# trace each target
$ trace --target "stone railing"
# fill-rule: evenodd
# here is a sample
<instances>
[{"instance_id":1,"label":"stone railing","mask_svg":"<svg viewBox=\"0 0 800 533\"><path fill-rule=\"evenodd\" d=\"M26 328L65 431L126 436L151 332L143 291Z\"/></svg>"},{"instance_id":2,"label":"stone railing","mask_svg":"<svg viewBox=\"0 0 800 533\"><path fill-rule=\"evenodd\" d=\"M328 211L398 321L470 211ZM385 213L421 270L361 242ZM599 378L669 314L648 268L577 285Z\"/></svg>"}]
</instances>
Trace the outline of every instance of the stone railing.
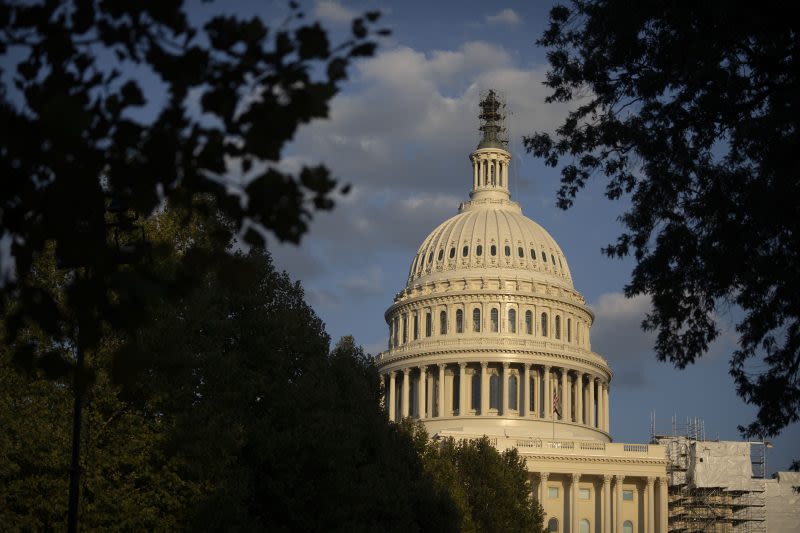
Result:
<instances>
[{"instance_id":1,"label":"stone railing","mask_svg":"<svg viewBox=\"0 0 800 533\"><path fill-rule=\"evenodd\" d=\"M593 441L540 438L498 437L490 437L491 443L500 450L516 448L523 456L527 453L543 454L593 456L661 459L666 461L665 447L661 445L608 443ZM451 437L459 440L466 439L477 439L483 437L480 435L444 432L438 436L445 438Z\"/></svg>"},{"instance_id":2,"label":"stone railing","mask_svg":"<svg viewBox=\"0 0 800 533\"><path fill-rule=\"evenodd\" d=\"M595 353L568 343L545 340L528 339L523 337L503 336L493 336L493 334L486 334L479 336L464 335L433 340L425 339L410 342L379 353L376 357L377 364L384 364L401 357L432 352L439 352L464 349L485 348L504 348L559 353L581 357L594 362L605 364L605 360Z\"/></svg>"}]
</instances>

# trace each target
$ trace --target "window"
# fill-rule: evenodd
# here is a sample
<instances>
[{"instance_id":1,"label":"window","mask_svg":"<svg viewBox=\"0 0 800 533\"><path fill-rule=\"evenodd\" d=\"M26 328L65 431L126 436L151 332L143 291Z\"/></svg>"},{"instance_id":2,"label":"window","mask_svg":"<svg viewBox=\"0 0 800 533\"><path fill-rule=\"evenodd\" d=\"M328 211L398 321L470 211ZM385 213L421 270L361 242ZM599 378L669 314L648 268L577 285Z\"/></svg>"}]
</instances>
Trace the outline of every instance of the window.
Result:
<instances>
[{"instance_id":1,"label":"window","mask_svg":"<svg viewBox=\"0 0 800 533\"><path fill-rule=\"evenodd\" d=\"M460 411L460 376L457 372L454 376L453 384L452 397L452 405L454 411Z\"/></svg>"},{"instance_id":2,"label":"window","mask_svg":"<svg viewBox=\"0 0 800 533\"><path fill-rule=\"evenodd\" d=\"M558 258L559 266L563 271L563 267L560 257Z\"/></svg>"},{"instance_id":3,"label":"window","mask_svg":"<svg viewBox=\"0 0 800 533\"><path fill-rule=\"evenodd\" d=\"M547 337L548 335L548 325L547 314L542 312L541 317L541 335Z\"/></svg>"},{"instance_id":4,"label":"window","mask_svg":"<svg viewBox=\"0 0 800 533\"><path fill-rule=\"evenodd\" d=\"M542 252L541 255L543 261L546 262L547 262L547 257L545 252Z\"/></svg>"},{"instance_id":5,"label":"window","mask_svg":"<svg viewBox=\"0 0 800 533\"><path fill-rule=\"evenodd\" d=\"M481 330L481 322L480 309L476 308L473 311L473 331L476 332L480 332Z\"/></svg>"},{"instance_id":6,"label":"window","mask_svg":"<svg viewBox=\"0 0 800 533\"><path fill-rule=\"evenodd\" d=\"M555 324L555 338L560 340L561 336L561 319L559 315L557 315L554 320Z\"/></svg>"},{"instance_id":7,"label":"window","mask_svg":"<svg viewBox=\"0 0 800 533\"><path fill-rule=\"evenodd\" d=\"M463 333L463 310L459 309L456 312L456 333Z\"/></svg>"},{"instance_id":8,"label":"window","mask_svg":"<svg viewBox=\"0 0 800 533\"><path fill-rule=\"evenodd\" d=\"M559 529L558 520L555 518L551 518L548 522L547 528L548 532L553 533L558 533Z\"/></svg>"},{"instance_id":9,"label":"window","mask_svg":"<svg viewBox=\"0 0 800 533\"><path fill-rule=\"evenodd\" d=\"M504 252L506 257L509 257L511 254L511 250L510 246L506 245L504 248Z\"/></svg>"},{"instance_id":10,"label":"window","mask_svg":"<svg viewBox=\"0 0 800 533\"><path fill-rule=\"evenodd\" d=\"M426 337L428 337L432 336L432 317L431 313L426 313L426 323L425 328L426 334L425 332Z\"/></svg>"},{"instance_id":11,"label":"window","mask_svg":"<svg viewBox=\"0 0 800 533\"><path fill-rule=\"evenodd\" d=\"M398 345L399 337L399 321L398 317L394 317L394 334L393 343L395 347Z\"/></svg>"},{"instance_id":12,"label":"window","mask_svg":"<svg viewBox=\"0 0 800 533\"><path fill-rule=\"evenodd\" d=\"M623 490L623 500L626 501L633 501L633 491L631 490Z\"/></svg>"},{"instance_id":13,"label":"window","mask_svg":"<svg viewBox=\"0 0 800 533\"><path fill-rule=\"evenodd\" d=\"M625 521L623 525L623 533L633 533L633 525L631 521Z\"/></svg>"},{"instance_id":14,"label":"window","mask_svg":"<svg viewBox=\"0 0 800 533\"><path fill-rule=\"evenodd\" d=\"M499 314L497 308L492 308L490 312L491 326L491 332L499 332Z\"/></svg>"},{"instance_id":15,"label":"window","mask_svg":"<svg viewBox=\"0 0 800 533\"><path fill-rule=\"evenodd\" d=\"M402 340L403 344L404 344L408 342L408 319L407 315L403 315L403 333Z\"/></svg>"},{"instance_id":16,"label":"window","mask_svg":"<svg viewBox=\"0 0 800 533\"><path fill-rule=\"evenodd\" d=\"M476 255L480 257L482 254L482 247L481 245L477 245L476 250Z\"/></svg>"},{"instance_id":17,"label":"window","mask_svg":"<svg viewBox=\"0 0 800 533\"><path fill-rule=\"evenodd\" d=\"M518 394L517 389L518 389L517 378L515 375L511 375L508 381L508 404L510 409L515 410L518 408L517 403Z\"/></svg>"},{"instance_id":18,"label":"window","mask_svg":"<svg viewBox=\"0 0 800 533\"><path fill-rule=\"evenodd\" d=\"M433 254L432 250L429 254L428 258L428 262L429 264L432 263L433 259Z\"/></svg>"},{"instance_id":19,"label":"window","mask_svg":"<svg viewBox=\"0 0 800 533\"><path fill-rule=\"evenodd\" d=\"M590 498L590 489L586 488L580 488L579 491L579 499L584 500L589 500Z\"/></svg>"},{"instance_id":20,"label":"window","mask_svg":"<svg viewBox=\"0 0 800 533\"><path fill-rule=\"evenodd\" d=\"M536 254L534 249L532 247L530 250L531 259L534 260L536 260Z\"/></svg>"},{"instance_id":21,"label":"window","mask_svg":"<svg viewBox=\"0 0 800 533\"><path fill-rule=\"evenodd\" d=\"M490 252L492 256L496 256L497 252L497 249L495 245L493 243L490 248Z\"/></svg>"},{"instance_id":22,"label":"window","mask_svg":"<svg viewBox=\"0 0 800 533\"><path fill-rule=\"evenodd\" d=\"M471 408L476 411L480 409L481 377L479 374L475 373L472 375L471 386L472 391L471 398Z\"/></svg>"},{"instance_id":23,"label":"window","mask_svg":"<svg viewBox=\"0 0 800 533\"><path fill-rule=\"evenodd\" d=\"M522 247L518 247L518 257L520 258L524 258L524 251Z\"/></svg>"},{"instance_id":24,"label":"window","mask_svg":"<svg viewBox=\"0 0 800 533\"><path fill-rule=\"evenodd\" d=\"M419 333L418 324L418 316L414 313L413 320L413 340L417 340L419 336L418 333Z\"/></svg>"},{"instance_id":25,"label":"window","mask_svg":"<svg viewBox=\"0 0 800 533\"><path fill-rule=\"evenodd\" d=\"M516 309L509 309L508 314L508 328L511 333L517 333L516 314Z\"/></svg>"},{"instance_id":26,"label":"window","mask_svg":"<svg viewBox=\"0 0 800 533\"><path fill-rule=\"evenodd\" d=\"M571 342L571 331L572 327L571 323L571 319L568 318L567 321L567 341L570 342Z\"/></svg>"},{"instance_id":27,"label":"window","mask_svg":"<svg viewBox=\"0 0 800 533\"><path fill-rule=\"evenodd\" d=\"M469 248L468 246L464 246L462 250L462 257L467 257L467 256L469 252Z\"/></svg>"},{"instance_id":28,"label":"window","mask_svg":"<svg viewBox=\"0 0 800 533\"><path fill-rule=\"evenodd\" d=\"M489 387L490 401L490 409L500 409L500 379L498 375L491 375L489 381L490 389Z\"/></svg>"},{"instance_id":29,"label":"window","mask_svg":"<svg viewBox=\"0 0 800 533\"><path fill-rule=\"evenodd\" d=\"M526 334L531 335L533 334L533 324L532 313L529 309L525 314Z\"/></svg>"},{"instance_id":30,"label":"window","mask_svg":"<svg viewBox=\"0 0 800 533\"><path fill-rule=\"evenodd\" d=\"M551 498L558 498L559 496L559 488L557 487L548 487L548 497Z\"/></svg>"},{"instance_id":31,"label":"window","mask_svg":"<svg viewBox=\"0 0 800 533\"><path fill-rule=\"evenodd\" d=\"M440 334L443 335L447 334L447 312L445 311L441 311L440 314Z\"/></svg>"},{"instance_id":32,"label":"window","mask_svg":"<svg viewBox=\"0 0 800 533\"><path fill-rule=\"evenodd\" d=\"M556 262L554 257L551 253L551 260L554 266L555 266L555 264Z\"/></svg>"},{"instance_id":33,"label":"window","mask_svg":"<svg viewBox=\"0 0 800 533\"><path fill-rule=\"evenodd\" d=\"M584 519L583 518L580 522L580 533L590 533L590 524L588 520Z\"/></svg>"},{"instance_id":34,"label":"window","mask_svg":"<svg viewBox=\"0 0 800 533\"><path fill-rule=\"evenodd\" d=\"M449 259L450 257L451 259L455 257L455 247L451 247L449 255Z\"/></svg>"},{"instance_id":35,"label":"window","mask_svg":"<svg viewBox=\"0 0 800 533\"><path fill-rule=\"evenodd\" d=\"M445 250L441 249L439 251L438 257L438 261L442 261L443 257L444 251Z\"/></svg>"}]
</instances>

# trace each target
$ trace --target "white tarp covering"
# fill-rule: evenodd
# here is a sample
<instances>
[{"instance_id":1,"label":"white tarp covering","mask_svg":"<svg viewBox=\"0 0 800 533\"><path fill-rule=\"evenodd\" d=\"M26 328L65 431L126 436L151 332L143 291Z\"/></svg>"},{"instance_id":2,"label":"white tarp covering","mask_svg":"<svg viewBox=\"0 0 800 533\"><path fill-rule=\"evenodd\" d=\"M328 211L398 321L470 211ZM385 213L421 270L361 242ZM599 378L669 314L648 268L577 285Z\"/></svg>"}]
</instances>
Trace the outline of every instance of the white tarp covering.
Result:
<instances>
[{"instance_id":1,"label":"white tarp covering","mask_svg":"<svg viewBox=\"0 0 800 533\"><path fill-rule=\"evenodd\" d=\"M721 487L727 490L750 490L751 486L752 470L750 451L750 444L745 442L721 442L697 441L690 444L690 466L691 478L694 486L702 488Z\"/></svg>"}]
</instances>

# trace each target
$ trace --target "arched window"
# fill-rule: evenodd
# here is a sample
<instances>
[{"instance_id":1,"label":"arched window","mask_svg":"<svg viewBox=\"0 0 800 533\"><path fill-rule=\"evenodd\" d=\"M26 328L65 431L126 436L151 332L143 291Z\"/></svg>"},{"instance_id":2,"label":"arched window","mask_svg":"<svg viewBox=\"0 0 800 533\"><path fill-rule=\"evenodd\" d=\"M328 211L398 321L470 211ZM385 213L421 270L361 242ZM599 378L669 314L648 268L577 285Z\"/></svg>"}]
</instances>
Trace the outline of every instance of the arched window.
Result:
<instances>
[{"instance_id":1,"label":"arched window","mask_svg":"<svg viewBox=\"0 0 800 533\"><path fill-rule=\"evenodd\" d=\"M488 186L489 180L488 161L484 160L483 163L483 168L484 184Z\"/></svg>"},{"instance_id":2,"label":"arched window","mask_svg":"<svg viewBox=\"0 0 800 533\"><path fill-rule=\"evenodd\" d=\"M496 185L496 163L492 163L490 166L491 172L491 185L494 186Z\"/></svg>"},{"instance_id":3,"label":"arched window","mask_svg":"<svg viewBox=\"0 0 800 533\"><path fill-rule=\"evenodd\" d=\"M623 533L633 533L633 525L631 521L625 521L623 525Z\"/></svg>"},{"instance_id":4,"label":"arched window","mask_svg":"<svg viewBox=\"0 0 800 533\"><path fill-rule=\"evenodd\" d=\"M403 344L407 343L408 341L408 317L407 315L403 315L403 325L402 340Z\"/></svg>"},{"instance_id":5,"label":"arched window","mask_svg":"<svg viewBox=\"0 0 800 533\"><path fill-rule=\"evenodd\" d=\"M529 309L525 314L526 334L531 335L533 334L533 320L532 313Z\"/></svg>"},{"instance_id":6,"label":"arched window","mask_svg":"<svg viewBox=\"0 0 800 533\"><path fill-rule=\"evenodd\" d=\"M555 258L551 253L551 260L554 266L555 266L556 260L555 262Z\"/></svg>"},{"instance_id":7,"label":"arched window","mask_svg":"<svg viewBox=\"0 0 800 533\"><path fill-rule=\"evenodd\" d=\"M455 257L455 247L451 247L449 254L449 258L451 258L451 259Z\"/></svg>"},{"instance_id":8,"label":"arched window","mask_svg":"<svg viewBox=\"0 0 800 533\"><path fill-rule=\"evenodd\" d=\"M438 257L438 261L442 261L443 257L444 251L445 250L441 249L439 251Z\"/></svg>"},{"instance_id":9,"label":"arched window","mask_svg":"<svg viewBox=\"0 0 800 533\"><path fill-rule=\"evenodd\" d=\"M393 338L393 321L389 321L389 331L388 344L387 349L391 349L392 348Z\"/></svg>"},{"instance_id":10,"label":"arched window","mask_svg":"<svg viewBox=\"0 0 800 533\"><path fill-rule=\"evenodd\" d=\"M547 337L548 335L548 322L546 313L542 313L541 316L541 335Z\"/></svg>"},{"instance_id":11,"label":"arched window","mask_svg":"<svg viewBox=\"0 0 800 533\"><path fill-rule=\"evenodd\" d=\"M559 531L559 523L557 519L555 518L551 518L548 522L547 530L551 533L558 533Z\"/></svg>"},{"instance_id":12,"label":"arched window","mask_svg":"<svg viewBox=\"0 0 800 533\"><path fill-rule=\"evenodd\" d=\"M499 184L502 188L503 184L503 163L499 161L498 166L498 177Z\"/></svg>"},{"instance_id":13,"label":"arched window","mask_svg":"<svg viewBox=\"0 0 800 533\"><path fill-rule=\"evenodd\" d=\"M460 386L460 374L456 372L453 378L453 382L451 402L454 411L458 411L461 415L460 408L460 395L459 393L461 389Z\"/></svg>"},{"instance_id":14,"label":"arched window","mask_svg":"<svg viewBox=\"0 0 800 533\"><path fill-rule=\"evenodd\" d=\"M462 256L466 258L469 252L469 246L464 246L462 250Z\"/></svg>"},{"instance_id":15,"label":"arched window","mask_svg":"<svg viewBox=\"0 0 800 533\"><path fill-rule=\"evenodd\" d=\"M492 256L496 256L497 253L497 249L495 245L491 245L490 252Z\"/></svg>"},{"instance_id":16,"label":"arched window","mask_svg":"<svg viewBox=\"0 0 800 533\"><path fill-rule=\"evenodd\" d=\"M440 313L440 334L442 335L446 335L447 333L447 312L443 310Z\"/></svg>"},{"instance_id":17,"label":"arched window","mask_svg":"<svg viewBox=\"0 0 800 533\"><path fill-rule=\"evenodd\" d=\"M489 404L490 409L500 409L500 379L498 375L491 375L490 378L490 406Z\"/></svg>"},{"instance_id":18,"label":"arched window","mask_svg":"<svg viewBox=\"0 0 800 533\"><path fill-rule=\"evenodd\" d=\"M524 258L524 251L522 247L518 247L518 257L520 258Z\"/></svg>"},{"instance_id":19,"label":"arched window","mask_svg":"<svg viewBox=\"0 0 800 533\"><path fill-rule=\"evenodd\" d=\"M516 314L516 309L509 309L508 314L508 328L511 333L517 333Z\"/></svg>"},{"instance_id":20,"label":"arched window","mask_svg":"<svg viewBox=\"0 0 800 533\"><path fill-rule=\"evenodd\" d=\"M477 245L476 250L476 255L480 257L482 254L482 247L481 245Z\"/></svg>"},{"instance_id":21,"label":"arched window","mask_svg":"<svg viewBox=\"0 0 800 533\"><path fill-rule=\"evenodd\" d=\"M555 338L560 340L561 336L561 319L559 315L556 315L554 322L555 328Z\"/></svg>"},{"instance_id":22,"label":"arched window","mask_svg":"<svg viewBox=\"0 0 800 533\"><path fill-rule=\"evenodd\" d=\"M499 314L497 308L492 308L490 312L491 324L491 332L499 332Z\"/></svg>"},{"instance_id":23,"label":"arched window","mask_svg":"<svg viewBox=\"0 0 800 533\"><path fill-rule=\"evenodd\" d=\"M547 262L547 256L545 252L541 252L542 261Z\"/></svg>"},{"instance_id":24,"label":"arched window","mask_svg":"<svg viewBox=\"0 0 800 533\"><path fill-rule=\"evenodd\" d=\"M481 330L481 322L480 309L476 308L473 311L473 331L476 332L480 332Z\"/></svg>"},{"instance_id":25,"label":"arched window","mask_svg":"<svg viewBox=\"0 0 800 533\"><path fill-rule=\"evenodd\" d=\"M568 318L567 321L567 331L566 329L567 337L567 341L570 342L571 342L571 332L572 328L571 319Z\"/></svg>"},{"instance_id":26,"label":"arched window","mask_svg":"<svg viewBox=\"0 0 800 533\"><path fill-rule=\"evenodd\" d=\"M580 522L580 533L590 533L590 524L588 520L583 518Z\"/></svg>"},{"instance_id":27,"label":"arched window","mask_svg":"<svg viewBox=\"0 0 800 533\"><path fill-rule=\"evenodd\" d=\"M463 312L460 308L456 312L456 333L463 333Z\"/></svg>"},{"instance_id":28,"label":"arched window","mask_svg":"<svg viewBox=\"0 0 800 533\"><path fill-rule=\"evenodd\" d=\"M415 313L413 316L413 340L417 340L419 336L418 333L419 333L418 324L418 317Z\"/></svg>"},{"instance_id":29,"label":"arched window","mask_svg":"<svg viewBox=\"0 0 800 533\"><path fill-rule=\"evenodd\" d=\"M504 252L506 257L510 257L511 253L511 249L510 246L506 245L504 248Z\"/></svg>"},{"instance_id":30,"label":"arched window","mask_svg":"<svg viewBox=\"0 0 800 533\"><path fill-rule=\"evenodd\" d=\"M481 401L481 377L478 373L473 373L471 381L471 409L476 411L480 409Z\"/></svg>"},{"instance_id":31,"label":"arched window","mask_svg":"<svg viewBox=\"0 0 800 533\"><path fill-rule=\"evenodd\" d=\"M393 344L395 347L398 346L399 338L399 321L398 317L394 317L394 325L393 332L394 330Z\"/></svg>"},{"instance_id":32,"label":"arched window","mask_svg":"<svg viewBox=\"0 0 800 533\"><path fill-rule=\"evenodd\" d=\"M532 247L530 250L531 259L534 260L536 260L536 254L534 249Z\"/></svg>"},{"instance_id":33,"label":"arched window","mask_svg":"<svg viewBox=\"0 0 800 533\"><path fill-rule=\"evenodd\" d=\"M508 381L508 402L509 408L513 410L517 410L518 406L517 405L518 394L517 389L518 387L517 382L517 378L515 375L511 375Z\"/></svg>"},{"instance_id":34,"label":"arched window","mask_svg":"<svg viewBox=\"0 0 800 533\"><path fill-rule=\"evenodd\" d=\"M432 317L431 313L426 313L426 318L425 333L426 337L428 337L432 336Z\"/></svg>"}]
</instances>

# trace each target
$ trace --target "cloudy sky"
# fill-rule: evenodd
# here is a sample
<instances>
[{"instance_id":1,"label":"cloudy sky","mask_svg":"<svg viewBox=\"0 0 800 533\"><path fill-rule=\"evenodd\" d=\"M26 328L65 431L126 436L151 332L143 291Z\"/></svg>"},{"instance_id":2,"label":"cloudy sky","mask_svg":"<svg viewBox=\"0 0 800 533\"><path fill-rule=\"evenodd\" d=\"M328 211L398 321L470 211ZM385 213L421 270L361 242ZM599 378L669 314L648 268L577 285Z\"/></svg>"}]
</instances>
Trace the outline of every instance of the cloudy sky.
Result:
<instances>
[{"instance_id":1,"label":"cloudy sky","mask_svg":"<svg viewBox=\"0 0 800 533\"><path fill-rule=\"evenodd\" d=\"M527 215L545 227L564 249L576 284L597 316L591 336L593 349L608 359L615 373L611 397L612 433L617 441L647 442L651 410L656 412L658 431L669 432L673 415L684 424L687 417L704 419L707 438L737 439L737 425L749 422L755 411L736 397L726 364L736 338L728 316L722 315L724 334L705 359L683 372L653 360L652 337L638 328L650 304L647 298L626 299L621 292L631 272L632 261L607 259L599 251L619 233L617 218L626 203L605 200L600 182L591 185L568 212L554 207L559 174L523 152L521 135L555 128L564 117L564 107L545 103L545 52L534 44L547 22L548 2L509 2L507 6L491 2L393 2L320 0L307 4L308 14L331 30L333 38L346 35L351 17L366 10L381 9L384 24L394 31L375 56L356 64L343 91L332 102L330 118L301 127L282 164L289 168L322 161L353 188L332 213L318 215L300 247L269 244L278 266L303 282L308 300L325 322L332 338L351 333L372 354L384 349L388 331L382 315L404 283L416 248L438 223L455 214L459 202L465 200L472 180L468 156L478 143L477 105L481 89L498 88L508 101L513 195ZM792 456L800 456L800 429L796 424L779 437L768 456L768 470L787 469ZM247 6L271 6L266 20L280 19L283 2L253 3Z\"/></svg>"}]
</instances>

